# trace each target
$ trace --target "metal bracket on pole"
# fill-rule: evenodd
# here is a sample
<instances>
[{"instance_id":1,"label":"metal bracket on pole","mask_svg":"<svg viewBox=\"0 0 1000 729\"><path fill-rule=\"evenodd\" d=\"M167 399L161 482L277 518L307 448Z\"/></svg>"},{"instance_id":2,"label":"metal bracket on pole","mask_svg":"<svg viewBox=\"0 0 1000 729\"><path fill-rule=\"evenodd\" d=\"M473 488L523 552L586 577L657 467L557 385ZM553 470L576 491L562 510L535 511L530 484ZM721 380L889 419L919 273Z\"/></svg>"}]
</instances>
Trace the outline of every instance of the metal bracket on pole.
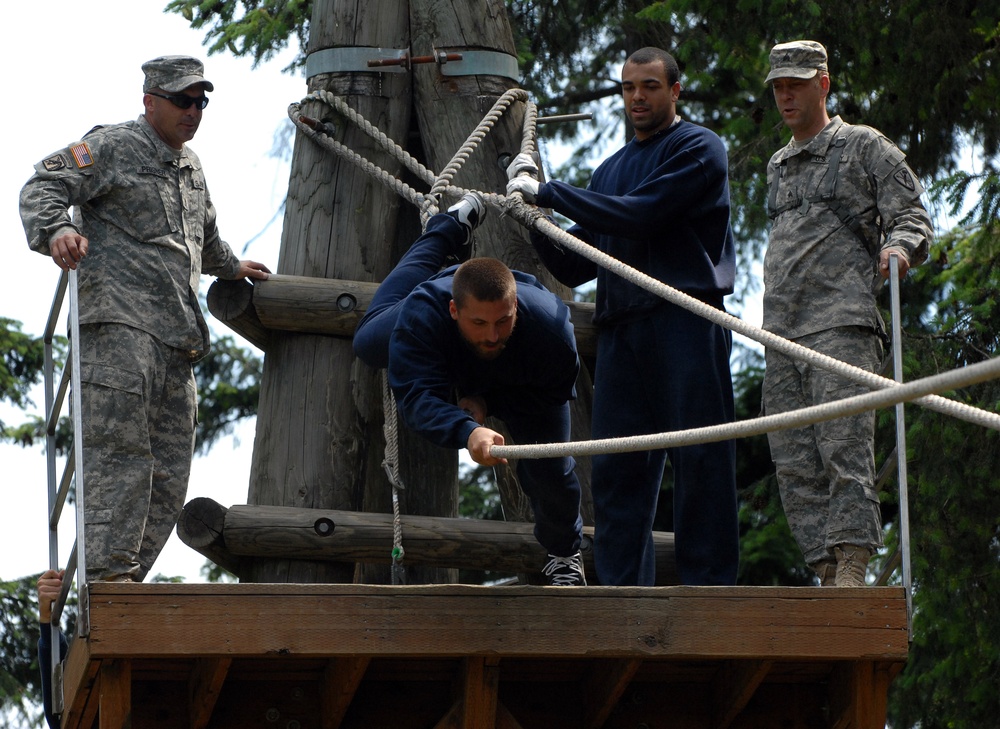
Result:
<instances>
[{"instance_id":1,"label":"metal bracket on pole","mask_svg":"<svg viewBox=\"0 0 1000 729\"><path fill-rule=\"evenodd\" d=\"M438 63L443 76L459 76L482 75L497 76L506 78L516 82L519 80L519 71L516 57L503 52L483 50L464 50L454 54L447 55L459 55L459 60ZM434 51L440 56L446 55L440 51Z\"/></svg>"},{"instance_id":2,"label":"metal bracket on pole","mask_svg":"<svg viewBox=\"0 0 1000 729\"><path fill-rule=\"evenodd\" d=\"M306 58L306 79L322 74L331 73L355 73L359 72L374 73L382 72L402 73L408 70L408 64L403 63L409 56L409 49L387 49L372 47L338 47L322 49L311 53Z\"/></svg>"},{"instance_id":3,"label":"metal bracket on pole","mask_svg":"<svg viewBox=\"0 0 1000 729\"><path fill-rule=\"evenodd\" d=\"M502 52L482 50L466 50L449 52L435 49L431 55L421 56L412 56L408 49L387 49L368 47L339 47L324 49L310 53L306 60L306 72L307 78L326 73L356 73L360 72L377 73L381 72L402 73L410 70L414 65L436 63L444 76L463 76L484 75L499 76L518 82L518 67L516 57Z\"/></svg>"}]
</instances>

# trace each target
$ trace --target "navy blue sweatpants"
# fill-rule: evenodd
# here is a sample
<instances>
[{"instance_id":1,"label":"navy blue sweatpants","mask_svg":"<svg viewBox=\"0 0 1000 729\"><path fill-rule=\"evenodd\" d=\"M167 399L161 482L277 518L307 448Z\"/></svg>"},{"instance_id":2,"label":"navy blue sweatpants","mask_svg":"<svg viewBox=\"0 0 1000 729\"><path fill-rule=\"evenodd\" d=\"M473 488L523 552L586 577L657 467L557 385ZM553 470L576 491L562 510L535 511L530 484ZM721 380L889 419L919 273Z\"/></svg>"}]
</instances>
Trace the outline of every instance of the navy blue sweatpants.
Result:
<instances>
[{"instance_id":1,"label":"navy blue sweatpants","mask_svg":"<svg viewBox=\"0 0 1000 729\"><path fill-rule=\"evenodd\" d=\"M595 565L601 585L654 585L655 567L652 528L666 458L670 458L674 479L674 526L677 569L682 585L735 585L738 563L738 530L735 479L735 448L732 440L656 451L599 455L593 458L592 486L595 510ZM593 438L605 438L673 431L730 422L735 418L730 367L731 335L726 329L668 302L641 318L600 328L598 339L593 420Z\"/></svg>"}]
</instances>

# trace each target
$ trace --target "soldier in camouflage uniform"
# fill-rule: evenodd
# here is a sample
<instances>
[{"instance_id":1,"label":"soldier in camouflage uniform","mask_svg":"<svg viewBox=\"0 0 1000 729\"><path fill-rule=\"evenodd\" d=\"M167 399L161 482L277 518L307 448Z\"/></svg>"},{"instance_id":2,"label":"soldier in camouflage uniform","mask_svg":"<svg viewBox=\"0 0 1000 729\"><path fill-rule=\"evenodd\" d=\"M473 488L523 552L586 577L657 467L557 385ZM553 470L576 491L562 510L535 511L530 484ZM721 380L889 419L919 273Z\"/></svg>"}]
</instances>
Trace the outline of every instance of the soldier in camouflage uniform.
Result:
<instances>
[{"instance_id":1,"label":"soldier in camouflage uniform","mask_svg":"<svg viewBox=\"0 0 1000 729\"><path fill-rule=\"evenodd\" d=\"M889 255L896 255L901 276L926 258L932 223L919 199L923 190L897 147L874 128L847 124L826 114L826 99L830 86L826 49L815 41L797 41L775 45L770 54L771 69L766 81L772 84L776 104L794 138L774 155L767 166L769 214L773 222L764 264L763 328L811 349L873 372L881 365L883 327L876 305L873 284L889 273ZM882 542L878 497L874 489L874 411L768 435L785 513L806 561L825 585L864 586L868 558ZM868 392L866 387L768 348L763 392L765 412L775 414Z\"/></svg>"},{"instance_id":2,"label":"soldier in camouflage uniform","mask_svg":"<svg viewBox=\"0 0 1000 729\"><path fill-rule=\"evenodd\" d=\"M87 580L141 581L151 568L177 520L186 495L197 419L197 394L191 364L209 351L209 332L197 299L201 273L228 279L268 277L268 267L252 261L240 261L219 235L215 213L199 158L185 145L196 133L213 84L204 78L202 62L186 56L165 56L144 63L143 113L135 121L92 129L83 139L41 160L20 194L20 212L31 249L51 257L62 270L78 269L85 492L85 532Z\"/></svg>"}]
</instances>

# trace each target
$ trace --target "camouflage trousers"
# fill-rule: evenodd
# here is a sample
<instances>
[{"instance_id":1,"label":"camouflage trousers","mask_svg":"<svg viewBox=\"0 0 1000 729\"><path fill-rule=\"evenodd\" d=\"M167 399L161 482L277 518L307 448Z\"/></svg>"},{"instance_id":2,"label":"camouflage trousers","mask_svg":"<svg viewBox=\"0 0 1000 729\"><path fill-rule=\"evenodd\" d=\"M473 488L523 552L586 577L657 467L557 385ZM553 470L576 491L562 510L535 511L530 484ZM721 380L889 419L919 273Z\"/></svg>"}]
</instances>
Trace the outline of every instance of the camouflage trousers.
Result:
<instances>
[{"instance_id":1,"label":"camouflage trousers","mask_svg":"<svg viewBox=\"0 0 1000 729\"><path fill-rule=\"evenodd\" d=\"M882 542L879 503L875 489L874 434L875 412L869 412L795 429L771 432L768 437L783 506L790 528L808 564L835 559L832 548L841 542L876 549ZM869 388L821 368L768 349L763 387L763 401L766 414L773 415L869 392ZM880 363L881 343L872 329L861 327L838 327L795 339L798 344L869 371L876 371Z\"/></svg>"},{"instance_id":2,"label":"camouflage trousers","mask_svg":"<svg viewBox=\"0 0 1000 729\"><path fill-rule=\"evenodd\" d=\"M106 580L125 575L140 582L151 568L176 523L184 503L192 459L197 412L196 386L188 352L167 346L148 333L120 324L81 325L81 409L84 450L84 502L87 581Z\"/></svg>"}]
</instances>

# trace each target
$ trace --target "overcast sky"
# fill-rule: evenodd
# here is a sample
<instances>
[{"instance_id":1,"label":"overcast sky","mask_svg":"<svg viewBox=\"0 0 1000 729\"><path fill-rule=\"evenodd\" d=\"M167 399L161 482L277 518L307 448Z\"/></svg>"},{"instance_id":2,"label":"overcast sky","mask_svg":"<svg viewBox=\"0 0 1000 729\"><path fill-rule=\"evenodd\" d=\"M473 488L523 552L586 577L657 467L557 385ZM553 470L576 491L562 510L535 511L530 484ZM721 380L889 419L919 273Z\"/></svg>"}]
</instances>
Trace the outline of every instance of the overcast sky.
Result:
<instances>
[{"instance_id":1,"label":"overcast sky","mask_svg":"<svg viewBox=\"0 0 1000 729\"><path fill-rule=\"evenodd\" d=\"M59 273L52 261L28 249L18 214L18 193L38 160L78 139L93 126L135 119L141 112L142 62L159 55L184 54L201 57L215 89L192 147L200 156L219 216L220 232L241 258L254 258L276 269L280 236L281 218L244 252L244 245L264 230L281 205L288 183L288 164L269 157L276 131L287 122L287 106L306 95L305 78L280 72L295 55L290 52L252 71L251 61L226 55L206 56L202 32L192 30L181 16L161 13L167 0L50 0L10 3L5 12L8 31L0 50L0 63L5 75L5 171L0 180L0 228L4 241L5 280L0 289L0 316L23 322L23 332L41 336ZM38 572L48 566L45 457L41 446L28 449L0 444L0 580ZM254 425L243 426L237 439L228 438L215 447L209 456L195 459L188 499L206 495L226 506L246 501ZM153 571L197 580L204 558L181 543L174 534ZM23 422L23 414L7 406L0 406L0 417L10 425ZM72 538L62 537L62 552L67 556ZM40 388L33 398L40 409L44 400ZM219 334L232 333L216 324ZM203 291L212 279L202 278Z\"/></svg>"}]
</instances>

